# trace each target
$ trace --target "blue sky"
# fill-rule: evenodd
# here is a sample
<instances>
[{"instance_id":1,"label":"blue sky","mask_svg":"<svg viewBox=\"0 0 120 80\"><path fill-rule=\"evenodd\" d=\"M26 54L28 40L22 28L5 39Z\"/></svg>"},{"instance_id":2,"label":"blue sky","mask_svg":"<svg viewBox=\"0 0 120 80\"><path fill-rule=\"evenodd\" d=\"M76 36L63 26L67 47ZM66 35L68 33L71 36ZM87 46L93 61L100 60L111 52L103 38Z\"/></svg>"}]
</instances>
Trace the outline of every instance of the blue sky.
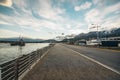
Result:
<instances>
[{"instance_id":1,"label":"blue sky","mask_svg":"<svg viewBox=\"0 0 120 80\"><path fill-rule=\"evenodd\" d=\"M61 35L61 33L64 33L66 35L84 33L82 32L86 33L90 31L94 31L97 29L90 29L90 27L94 27L90 24L94 24L94 26L100 25L99 30L108 30L112 28L120 27L120 0L0 0L0 37L17 37L20 35L24 36L25 37L36 38L49 39L54 38Z\"/></svg>"}]
</instances>

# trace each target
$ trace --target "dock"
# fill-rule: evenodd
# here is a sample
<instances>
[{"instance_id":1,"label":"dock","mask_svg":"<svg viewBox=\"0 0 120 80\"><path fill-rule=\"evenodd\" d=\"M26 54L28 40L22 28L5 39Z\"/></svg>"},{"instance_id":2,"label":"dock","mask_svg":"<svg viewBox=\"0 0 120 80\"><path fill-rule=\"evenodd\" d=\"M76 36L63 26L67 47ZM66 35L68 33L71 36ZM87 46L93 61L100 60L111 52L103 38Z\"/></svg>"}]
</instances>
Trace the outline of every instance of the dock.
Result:
<instances>
[{"instance_id":1,"label":"dock","mask_svg":"<svg viewBox=\"0 0 120 80\"><path fill-rule=\"evenodd\" d=\"M76 52L65 46L61 44L57 44L55 45L51 48L49 50L45 56L40 60L39 61L37 64L36 63L30 71L29 69L29 72L25 74L23 78L20 80L120 80L120 75L96 63L91 61L92 60L87 59L80 55Z\"/></svg>"}]
</instances>

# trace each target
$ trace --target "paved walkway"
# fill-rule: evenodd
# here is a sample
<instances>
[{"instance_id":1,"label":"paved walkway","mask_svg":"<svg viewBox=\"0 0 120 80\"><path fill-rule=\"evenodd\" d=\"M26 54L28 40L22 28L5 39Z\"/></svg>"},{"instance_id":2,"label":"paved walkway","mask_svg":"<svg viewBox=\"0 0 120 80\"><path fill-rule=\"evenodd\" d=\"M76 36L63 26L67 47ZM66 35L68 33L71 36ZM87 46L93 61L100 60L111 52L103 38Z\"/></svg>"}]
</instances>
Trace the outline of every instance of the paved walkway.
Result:
<instances>
[{"instance_id":1,"label":"paved walkway","mask_svg":"<svg viewBox=\"0 0 120 80\"><path fill-rule=\"evenodd\" d=\"M120 79L120 75L118 75L115 73L95 63L90 61L69 49L59 44L57 44L52 48L51 48L47 55L34 66L32 70L30 70L30 72L22 79L25 80L118 80Z\"/></svg>"}]
</instances>

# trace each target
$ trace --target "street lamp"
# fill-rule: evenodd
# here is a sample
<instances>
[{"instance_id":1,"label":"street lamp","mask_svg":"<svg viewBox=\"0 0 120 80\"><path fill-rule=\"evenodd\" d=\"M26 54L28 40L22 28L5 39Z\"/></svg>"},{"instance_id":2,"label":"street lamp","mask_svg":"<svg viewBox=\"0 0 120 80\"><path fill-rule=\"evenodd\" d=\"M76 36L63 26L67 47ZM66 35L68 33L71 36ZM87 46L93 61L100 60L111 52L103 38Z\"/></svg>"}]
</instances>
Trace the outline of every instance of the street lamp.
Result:
<instances>
[{"instance_id":1,"label":"street lamp","mask_svg":"<svg viewBox=\"0 0 120 80\"><path fill-rule=\"evenodd\" d=\"M99 45L100 43L99 34L99 30L98 30L100 26L97 25L99 24L91 24L95 26L91 28L97 28L97 39Z\"/></svg>"}]
</instances>

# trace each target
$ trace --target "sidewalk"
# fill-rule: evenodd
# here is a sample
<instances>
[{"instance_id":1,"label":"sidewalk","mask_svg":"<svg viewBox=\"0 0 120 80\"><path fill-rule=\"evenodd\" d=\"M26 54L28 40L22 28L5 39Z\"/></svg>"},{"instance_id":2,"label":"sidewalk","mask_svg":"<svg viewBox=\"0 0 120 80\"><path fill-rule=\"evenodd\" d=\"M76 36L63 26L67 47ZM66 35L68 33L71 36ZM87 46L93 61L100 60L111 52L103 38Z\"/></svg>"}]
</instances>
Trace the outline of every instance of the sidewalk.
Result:
<instances>
[{"instance_id":1,"label":"sidewalk","mask_svg":"<svg viewBox=\"0 0 120 80\"><path fill-rule=\"evenodd\" d=\"M56 44L41 61L38 62L38 65L37 63L31 71L29 71L29 73L25 76L24 76L23 80L118 80L120 79L120 75L118 75L111 71L99 65L84 58L77 54L71 50L61 45L57 44Z\"/></svg>"}]
</instances>

